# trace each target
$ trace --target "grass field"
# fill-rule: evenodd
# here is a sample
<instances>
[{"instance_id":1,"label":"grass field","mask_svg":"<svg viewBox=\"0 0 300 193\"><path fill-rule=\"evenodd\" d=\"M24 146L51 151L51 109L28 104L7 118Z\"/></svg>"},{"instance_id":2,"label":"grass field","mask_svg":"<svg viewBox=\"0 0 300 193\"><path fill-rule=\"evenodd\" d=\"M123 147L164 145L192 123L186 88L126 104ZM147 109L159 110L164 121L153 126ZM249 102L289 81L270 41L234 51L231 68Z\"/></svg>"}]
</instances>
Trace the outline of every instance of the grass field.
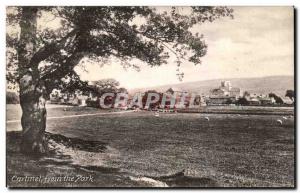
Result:
<instances>
[{"instance_id":1,"label":"grass field","mask_svg":"<svg viewBox=\"0 0 300 193\"><path fill-rule=\"evenodd\" d=\"M112 168L117 169L118 173L110 176L111 181L101 181L107 173L91 171L98 177L99 185L127 186L141 186L145 184L131 182L125 183L127 178L123 174L135 176L146 176L156 179L164 179L159 177L176 173L184 170L184 175L194 180L188 185L199 186L240 187L294 187L294 116L284 120L281 115L251 115L229 114L169 113L161 113L159 117L155 117L153 112L131 112L129 113L79 117L60 119L52 119L47 121L47 132L58 134L72 138L78 138L88 141L98 141L106 145L107 149L103 152L90 152L79 150L75 148L67 148L61 147L62 154L67 155L71 163L52 166L59 167L60 174L70 171L67 167L78 165L88 168ZM56 107L48 110L48 117L57 116L103 112L97 109L72 107L67 109ZM20 155L14 156L12 149L8 154L8 176L21 172L13 168L21 168L18 164L25 164ZM17 106L8 106L7 111L7 120L13 120L18 119ZM18 130L20 126L18 122L7 123L7 131ZM185 184L166 182L170 186L185 186ZM276 122L277 119L283 119L282 126ZM120 181L116 181L114 175L119 176ZM203 183L203 179L207 180L207 184ZM209 122L204 117L209 117ZM73 168L73 172L79 172ZM50 172L46 169L45 173Z\"/></svg>"}]
</instances>

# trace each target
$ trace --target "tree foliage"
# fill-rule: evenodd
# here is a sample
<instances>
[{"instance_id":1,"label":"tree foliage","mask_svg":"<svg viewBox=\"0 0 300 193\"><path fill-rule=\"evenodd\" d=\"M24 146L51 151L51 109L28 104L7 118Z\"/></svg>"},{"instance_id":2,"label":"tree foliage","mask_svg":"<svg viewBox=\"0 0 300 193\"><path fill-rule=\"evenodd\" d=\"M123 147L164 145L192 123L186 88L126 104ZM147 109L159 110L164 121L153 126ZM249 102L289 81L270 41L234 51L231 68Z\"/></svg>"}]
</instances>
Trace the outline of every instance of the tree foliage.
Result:
<instances>
[{"instance_id":1,"label":"tree foliage","mask_svg":"<svg viewBox=\"0 0 300 193\"><path fill-rule=\"evenodd\" d=\"M243 97L250 97L250 93L247 91L246 90L243 94Z\"/></svg>"},{"instance_id":2,"label":"tree foliage","mask_svg":"<svg viewBox=\"0 0 300 193\"><path fill-rule=\"evenodd\" d=\"M117 80L113 79L101 79L103 80L93 81L93 85L91 86L90 87L94 89L94 90L97 94L100 97L102 94L107 93L117 93L119 90L119 88L118 88L120 84Z\"/></svg>"},{"instance_id":3,"label":"tree foliage","mask_svg":"<svg viewBox=\"0 0 300 193\"><path fill-rule=\"evenodd\" d=\"M293 101L294 101L295 93L294 95L294 90L287 90L286 93L286 95L284 96L288 97Z\"/></svg>"},{"instance_id":4,"label":"tree foliage","mask_svg":"<svg viewBox=\"0 0 300 193\"><path fill-rule=\"evenodd\" d=\"M236 103L236 104L241 105L249 105L249 101L244 97L242 97L238 99Z\"/></svg>"},{"instance_id":5,"label":"tree foliage","mask_svg":"<svg viewBox=\"0 0 300 193\"><path fill-rule=\"evenodd\" d=\"M14 92L6 92L6 104L19 104L20 101L19 100L18 94Z\"/></svg>"},{"instance_id":6,"label":"tree foliage","mask_svg":"<svg viewBox=\"0 0 300 193\"><path fill-rule=\"evenodd\" d=\"M271 97L275 99L275 103L278 104L283 104L284 103L281 97L276 95L277 94L271 93L269 93L269 97Z\"/></svg>"},{"instance_id":7,"label":"tree foliage","mask_svg":"<svg viewBox=\"0 0 300 193\"><path fill-rule=\"evenodd\" d=\"M18 83L21 77L29 71L35 73L39 80L43 81L49 94L53 88L64 87L76 87L81 84L78 74L74 71L74 67L78 65L83 65L84 58L98 62L111 57L115 57L121 60L123 65L137 67L130 63L132 59L137 59L146 63L151 66L158 66L167 62L171 54L176 56L176 64L180 67L182 60L186 60L195 64L201 63L200 58L206 54L207 48L203 35L196 33L192 33L191 29L194 25L206 22L212 22L221 17L232 17L232 9L225 7L189 7L186 14L180 7L170 7L165 10L158 9L151 7L70 7L7 7L7 32L6 36L7 48L7 81L14 83ZM32 57L27 61L27 65L20 66L20 59L16 53L29 52L29 48L19 41L19 35L21 30L30 30L25 27L24 22L27 18L31 18L33 22L31 25L34 45L32 45ZM178 72L178 76L182 78L183 74ZM49 21L52 24L48 26Z\"/></svg>"},{"instance_id":8,"label":"tree foliage","mask_svg":"<svg viewBox=\"0 0 300 193\"><path fill-rule=\"evenodd\" d=\"M146 91L142 97L142 100L143 108L145 108L148 100L155 100L155 97L153 96L149 97L149 94L154 95L152 94L157 94L158 98L159 97L157 101L153 103L149 103L151 104L146 108L152 109L156 109L155 108L159 107L159 104L160 106L162 100L163 94L158 92L155 90L150 90Z\"/></svg>"}]
</instances>

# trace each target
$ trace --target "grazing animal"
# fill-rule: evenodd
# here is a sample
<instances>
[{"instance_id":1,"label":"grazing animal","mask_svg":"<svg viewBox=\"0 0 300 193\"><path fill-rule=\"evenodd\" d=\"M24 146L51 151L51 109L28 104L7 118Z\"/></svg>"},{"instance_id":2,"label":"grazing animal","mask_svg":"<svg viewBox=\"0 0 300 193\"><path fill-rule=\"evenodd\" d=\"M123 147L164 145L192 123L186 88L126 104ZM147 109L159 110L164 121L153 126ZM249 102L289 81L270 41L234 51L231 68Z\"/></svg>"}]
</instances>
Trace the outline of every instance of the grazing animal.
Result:
<instances>
[{"instance_id":1,"label":"grazing animal","mask_svg":"<svg viewBox=\"0 0 300 193\"><path fill-rule=\"evenodd\" d=\"M209 117L205 117L205 120L209 121L210 120Z\"/></svg>"},{"instance_id":2,"label":"grazing animal","mask_svg":"<svg viewBox=\"0 0 300 193\"><path fill-rule=\"evenodd\" d=\"M287 117L283 116L282 118L286 120L287 120Z\"/></svg>"},{"instance_id":3,"label":"grazing animal","mask_svg":"<svg viewBox=\"0 0 300 193\"><path fill-rule=\"evenodd\" d=\"M277 121L275 121L281 125L283 124L283 121L279 119Z\"/></svg>"},{"instance_id":4,"label":"grazing animal","mask_svg":"<svg viewBox=\"0 0 300 193\"><path fill-rule=\"evenodd\" d=\"M159 112L155 112L154 116L155 115L157 117L159 117Z\"/></svg>"}]
</instances>

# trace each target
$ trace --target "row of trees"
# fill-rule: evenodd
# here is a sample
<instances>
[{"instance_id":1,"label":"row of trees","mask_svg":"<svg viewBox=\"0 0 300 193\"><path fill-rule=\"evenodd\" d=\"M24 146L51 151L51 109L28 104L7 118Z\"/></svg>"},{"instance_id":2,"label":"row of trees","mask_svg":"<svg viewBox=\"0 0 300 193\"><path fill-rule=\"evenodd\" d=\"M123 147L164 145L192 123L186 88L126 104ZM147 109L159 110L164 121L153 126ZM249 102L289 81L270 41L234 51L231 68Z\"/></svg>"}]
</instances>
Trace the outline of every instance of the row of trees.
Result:
<instances>
[{"instance_id":1,"label":"row of trees","mask_svg":"<svg viewBox=\"0 0 300 193\"><path fill-rule=\"evenodd\" d=\"M250 97L250 93L249 93L246 91L243 96L244 97L239 98L237 102L236 103L240 105L249 105L250 103L247 98ZM268 96L270 98L274 98L275 102L275 104L281 105L285 103L284 102L283 99L279 96L273 93L269 93ZM286 97L290 98L290 100L294 103L295 98L294 91L292 90L287 90L285 96Z\"/></svg>"},{"instance_id":2,"label":"row of trees","mask_svg":"<svg viewBox=\"0 0 300 193\"><path fill-rule=\"evenodd\" d=\"M100 99L104 93L114 93L114 96L112 97L110 96L105 98L104 100L104 104L107 105L114 106L114 105L116 101L117 94L121 93L128 94L128 92L125 88L109 87L109 89L106 87L98 87L97 84L91 88L95 88L93 91L97 100L88 99L87 104L89 106L95 107L97 108L101 108L100 103ZM158 92L155 90L149 90L145 92L143 92L141 98L142 108L146 108L147 100L150 100L152 101L156 98L152 97L154 96L150 97L150 94L158 94L156 95L160 97L159 98L156 102L150 103L150 104L147 108L151 109L155 109L159 107L162 101L163 97L163 93ZM167 100L166 105L170 105L170 101L168 101ZM135 99L137 100L133 102L137 102L138 99ZM139 106L132 106L135 107L141 107Z\"/></svg>"}]
</instances>

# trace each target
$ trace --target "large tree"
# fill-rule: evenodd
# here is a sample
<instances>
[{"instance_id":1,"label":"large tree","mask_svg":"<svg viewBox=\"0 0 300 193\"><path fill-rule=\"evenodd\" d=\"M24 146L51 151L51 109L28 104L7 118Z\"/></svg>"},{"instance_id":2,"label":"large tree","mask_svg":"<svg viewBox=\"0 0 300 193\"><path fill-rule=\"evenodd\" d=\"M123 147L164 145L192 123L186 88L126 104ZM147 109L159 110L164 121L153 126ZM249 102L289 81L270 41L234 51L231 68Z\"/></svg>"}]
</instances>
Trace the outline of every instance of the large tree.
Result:
<instances>
[{"instance_id":1,"label":"large tree","mask_svg":"<svg viewBox=\"0 0 300 193\"><path fill-rule=\"evenodd\" d=\"M158 94L156 95L160 98L157 98L157 101L152 103L153 102L151 102L147 108L151 109L155 109L155 108L159 107L159 104L160 106L162 100L162 96L163 94L158 92L155 90L147 90L149 91L145 91L142 97L142 102L143 108L145 108L148 101L148 100L152 101L151 100L155 100L155 97L154 96L150 97L149 98L149 94Z\"/></svg>"},{"instance_id":2,"label":"large tree","mask_svg":"<svg viewBox=\"0 0 300 193\"><path fill-rule=\"evenodd\" d=\"M131 59L137 59L146 63L151 66L157 66L166 63L170 55L176 56L176 63L178 67L182 64L182 60L186 60L195 64L200 64L200 58L207 53L207 47L202 35L191 31L193 26L205 22L211 22L221 17L232 17L232 9L225 7L194 7L184 8L173 7L156 9L151 7L70 7L7 7L7 81L19 84L20 102L23 113L21 122L23 129L23 138L21 147L24 152L39 154L47 152L47 145L44 141L44 133L46 126L46 115L45 102L52 89L62 86L68 87L68 83L80 82L80 78L74 70L75 66L82 65L85 58L96 61L111 57L119 58L124 64L134 66L130 63ZM47 22L58 21L55 25L47 26ZM177 73L181 77L183 73Z\"/></svg>"},{"instance_id":3,"label":"large tree","mask_svg":"<svg viewBox=\"0 0 300 193\"><path fill-rule=\"evenodd\" d=\"M116 93L118 92L118 88L120 84L117 80L111 78L107 79L104 79L92 82L95 84L93 86L97 94L97 96L101 97L103 93Z\"/></svg>"}]
</instances>

